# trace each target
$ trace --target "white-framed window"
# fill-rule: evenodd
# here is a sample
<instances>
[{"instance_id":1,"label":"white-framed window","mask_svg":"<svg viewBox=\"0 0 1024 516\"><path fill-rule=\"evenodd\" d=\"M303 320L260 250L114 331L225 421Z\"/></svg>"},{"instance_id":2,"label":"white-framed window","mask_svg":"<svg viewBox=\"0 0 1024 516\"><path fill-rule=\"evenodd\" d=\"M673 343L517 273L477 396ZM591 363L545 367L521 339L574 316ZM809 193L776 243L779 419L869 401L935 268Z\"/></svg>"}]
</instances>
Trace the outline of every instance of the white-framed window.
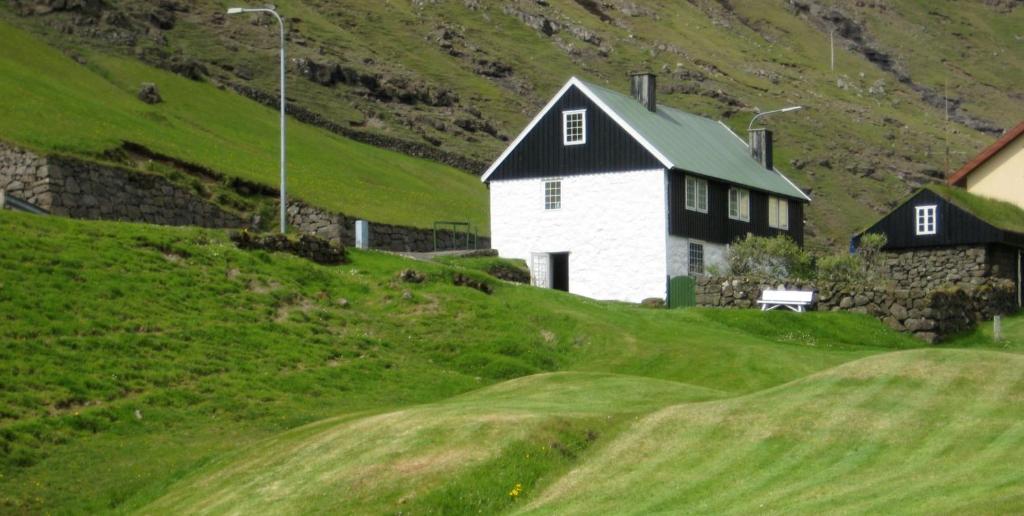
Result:
<instances>
[{"instance_id":1,"label":"white-framed window","mask_svg":"<svg viewBox=\"0 0 1024 516\"><path fill-rule=\"evenodd\" d=\"M547 179L543 181L544 187L544 210L557 210L561 208L561 179Z\"/></svg>"},{"instance_id":2,"label":"white-framed window","mask_svg":"<svg viewBox=\"0 0 1024 516\"><path fill-rule=\"evenodd\" d=\"M704 273L704 247L702 243L689 242L688 265L688 276L694 276L699 275Z\"/></svg>"},{"instance_id":3,"label":"white-framed window","mask_svg":"<svg viewBox=\"0 0 1024 516\"><path fill-rule=\"evenodd\" d=\"M685 206L687 210L697 211L703 213L707 213L708 209L708 184L706 180L690 176L686 176L685 181Z\"/></svg>"},{"instance_id":4,"label":"white-framed window","mask_svg":"<svg viewBox=\"0 0 1024 516\"><path fill-rule=\"evenodd\" d=\"M729 198L728 215L730 219L750 222L750 205L749 190L734 187L729 190Z\"/></svg>"},{"instance_id":5,"label":"white-framed window","mask_svg":"<svg viewBox=\"0 0 1024 516\"><path fill-rule=\"evenodd\" d=\"M936 205L928 205L926 206L919 206L915 207L916 217L915 216L916 235L932 235L936 234Z\"/></svg>"},{"instance_id":6,"label":"white-framed window","mask_svg":"<svg viewBox=\"0 0 1024 516\"><path fill-rule=\"evenodd\" d=\"M586 143L586 109L562 111L563 125L563 145L578 145Z\"/></svg>"},{"instance_id":7,"label":"white-framed window","mask_svg":"<svg viewBox=\"0 0 1024 516\"><path fill-rule=\"evenodd\" d=\"M773 196L769 196L769 226L773 228L787 230L789 229L789 203L787 199Z\"/></svg>"}]
</instances>

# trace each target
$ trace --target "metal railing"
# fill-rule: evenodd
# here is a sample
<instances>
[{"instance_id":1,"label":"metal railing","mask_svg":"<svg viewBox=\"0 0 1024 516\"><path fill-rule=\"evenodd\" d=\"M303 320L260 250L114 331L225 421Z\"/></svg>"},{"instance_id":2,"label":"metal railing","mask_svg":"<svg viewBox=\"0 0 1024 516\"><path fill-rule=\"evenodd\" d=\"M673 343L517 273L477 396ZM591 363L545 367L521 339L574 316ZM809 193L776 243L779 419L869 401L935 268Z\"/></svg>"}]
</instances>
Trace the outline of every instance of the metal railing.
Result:
<instances>
[{"instance_id":1,"label":"metal railing","mask_svg":"<svg viewBox=\"0 0 1024 516\"><path fill-rule=\"evenodd\" d=\"M48 215L48 211L36 205L8 194L4 191L0 189L0 209L9 209L17 211L21 211L35 214Z\"/></svg>"},{"instance_id":2,"label":"metal railing","mask_svg":"<svg viewBox=\"0 0 1024 516\"><path fill-rule=\"evenodd\" d=\"M469 222L453 221L437 221L433 223L433 246L435 252L460 249L457 246L460 239L460 232L464 237L465 246L461 249L477 249L478 238L477 229L472 226ZM443 249L439 248L439 231L442 235L446 231L450 231L452 235L452 247ZM463 231L458 231L461 227Z\"/></svg>"}]
</instances>

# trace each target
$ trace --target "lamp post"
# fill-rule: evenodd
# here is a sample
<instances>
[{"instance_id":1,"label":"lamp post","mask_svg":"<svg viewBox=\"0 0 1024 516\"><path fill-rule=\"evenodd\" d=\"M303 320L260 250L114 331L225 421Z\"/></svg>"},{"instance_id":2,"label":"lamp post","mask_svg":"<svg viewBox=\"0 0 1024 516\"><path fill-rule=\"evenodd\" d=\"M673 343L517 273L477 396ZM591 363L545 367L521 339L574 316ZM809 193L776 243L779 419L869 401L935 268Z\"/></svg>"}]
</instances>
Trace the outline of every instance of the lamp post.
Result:
<instances>
[{"instance_id":1,"label":"lamp post","mask_svg":"<svg viewBox=\"0 0 1024 516\"><path fill-rule=\"evenodd\" d=\"M754 122L759 118L771 114L788 112L800 110L804 106L791 106L783 108L764 112L756 114L751 120L748 126L748 133L752 130Z\"/></svg>"},{"instance_id":2,"label":"lamp post","mask_svg":"<svg viewBox=\"0 0 1024 516\"><path fill-rule=\"evenodd\" d=\"M227 10L228 15L247 13L268 13L274 16L280 27L280 232L285 234L287 221L286 186L286 157L285 92L285 27L282 19L273 8L246 8L234 7Z\"/></svg>"}]
</instances>

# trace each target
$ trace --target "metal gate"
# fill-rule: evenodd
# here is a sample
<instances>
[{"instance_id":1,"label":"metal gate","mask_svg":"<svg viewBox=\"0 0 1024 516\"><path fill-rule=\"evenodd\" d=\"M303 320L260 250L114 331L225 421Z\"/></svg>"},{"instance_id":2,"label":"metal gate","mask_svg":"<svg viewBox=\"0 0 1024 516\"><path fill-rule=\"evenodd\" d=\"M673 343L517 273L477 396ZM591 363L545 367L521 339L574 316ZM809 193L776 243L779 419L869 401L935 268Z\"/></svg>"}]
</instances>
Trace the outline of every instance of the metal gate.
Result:
<instances>
[{"instance_id":1,"label":"metal gate","mask_svg":"<svg viewBox=\"0 0 1024 516\"><path fill-rule=\"evenodd\" d=\"M696 282L693 277L685 276L679 276L669 279L668 300L668 304L670 308L676 308L696 306L696 290L695 288Z\"/></svg>"}]
</instances>

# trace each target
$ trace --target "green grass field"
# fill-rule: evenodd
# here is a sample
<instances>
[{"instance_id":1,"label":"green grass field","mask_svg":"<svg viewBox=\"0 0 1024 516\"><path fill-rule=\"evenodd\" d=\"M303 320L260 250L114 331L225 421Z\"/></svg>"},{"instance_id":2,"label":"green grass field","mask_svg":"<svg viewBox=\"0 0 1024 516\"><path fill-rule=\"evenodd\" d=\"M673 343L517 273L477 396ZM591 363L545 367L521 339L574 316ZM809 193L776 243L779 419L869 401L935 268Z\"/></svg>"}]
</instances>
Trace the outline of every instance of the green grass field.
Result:
<instances>
[{"instance_id":1,"label":"green grass field","mask_svg":"<svg viewBox=\"0 0 1024 516\"><path fill-rule=\"evenodd\" d=\"M73 154L95 159L126 141L142 144L155 151L226 174L272 186L279 185L278 113L233 93L141 64L133 59L86 51L84 66L6 22L0 20L0 35L6 43L0 58L0 96L18 101L0 103L0 139L43 151ZM475 176L431 161L413 158L336 136L324 130L290 120L288 128L289 193L311 204L375 221L428 228L434 220L469 221L487 233L487 192ZM156 82L165 102L148 106L134 97L142 82Z\"/></svg>"},{"instance_id":2,"label":"green grass field","mask_svg":"<svg viewBox=\"0 0 1024 516\"><path fill-rule=\"evenodd\" d=\"M992 343L985 327L940 348L929 348L862 315L822 313L801 314L730 310L651 310L501 282L465 267L407 260L381 253L353 252L351 264L325 268L288 255L237 251L221 231L46 218L0 212L0 426L0 512L31 513L355 512L359 513L638 512L690 510L700 512L1016 512L1024 504L1019 487L1021 458L1024 318L1005 321L1006 341ZM494 295L451 284L455 270L493 283ZM410 266L429 276L423 284L403 284L396 275Z\"/></svg>"}]
</instances>

